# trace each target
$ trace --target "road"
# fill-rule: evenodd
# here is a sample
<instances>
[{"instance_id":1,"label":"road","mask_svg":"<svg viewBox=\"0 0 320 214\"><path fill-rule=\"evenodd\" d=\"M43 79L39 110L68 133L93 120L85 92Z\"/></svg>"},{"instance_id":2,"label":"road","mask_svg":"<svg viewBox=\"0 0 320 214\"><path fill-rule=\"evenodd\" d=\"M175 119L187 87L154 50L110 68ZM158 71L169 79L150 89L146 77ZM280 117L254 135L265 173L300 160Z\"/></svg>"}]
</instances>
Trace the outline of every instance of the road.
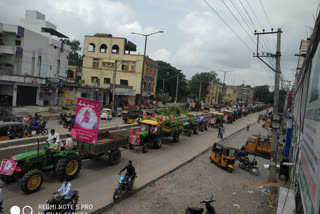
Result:
<instances>
[{"instance_id":1,"label":"road","mask_svg":"<svg viewBox=\"0 0 320 214\"><path fill-rule=\"evenodd\" d=\"M147 213L160 214L164 213L168 214L183 213L187 207L205 207L198 202L209 197L214 192L216 202L213 203L217 213L232 213L245 214L249 213L262 214L275 213L275 199L266 197L259 209L257 206L261 191L250 192L254 189L262 185L269 185L264 183L267 179L269 171L262 166L270 161L256 156L260 172L259 176L254 176L238 167L238 161L232 174L214 164L209 162L210 150L182 167L158 180L140 191L117 203L104 213L109 214L132 213L149 214ZM223 141L222 144L233 147L239 148L250 135L258 133L265 133L265 130L261 128L261 124L256 124L251 126L249 131L244 130ZM251 160L253 155L249 155Z\"/></svg>"},{"instance_id":2,"label":"road","mask_svg":"<svg viewBox=\"0 0 320 214\"><path fill-rule=\"evenodd\" d=\"M136 167L139 177L134 186L138 188L155 179L163 175L197 155L211 146L213 142L218 141L217 136L217 130L209 127L209 131L199 133L199 135L192 135L191 137L181 136L180 141L176 144L169 142L165 143L160 150L150 150L145 154L138 148L132 151L126 150L122 152L122 158L120 164L114 166L110 166L106 158L102 158L94 160L84 161L82 167L79 177L72 181L73 189L79 189L80 195L79 204L83 205L88 204L87 209L80 209L88 213L103 207L111 202L114 189L117 185L118 173L130 158ZM33 207L34 211L44 211L38 208L40 204L44 204L50 196L50 193L55 192L61 185L53 174L47 176L44 183L39 191L30 195L25 195L21 192L18 184L14 183L7 186L3 187L4 209L9 210L11 206L16 205L23 206L28 205ZM240 119L231 124L225 124L225 137L245 127L249 119L252 122L257 120L258 113L254 113ZM245 141L243 138L239 144Z\"/></svg>"}]
</instances>

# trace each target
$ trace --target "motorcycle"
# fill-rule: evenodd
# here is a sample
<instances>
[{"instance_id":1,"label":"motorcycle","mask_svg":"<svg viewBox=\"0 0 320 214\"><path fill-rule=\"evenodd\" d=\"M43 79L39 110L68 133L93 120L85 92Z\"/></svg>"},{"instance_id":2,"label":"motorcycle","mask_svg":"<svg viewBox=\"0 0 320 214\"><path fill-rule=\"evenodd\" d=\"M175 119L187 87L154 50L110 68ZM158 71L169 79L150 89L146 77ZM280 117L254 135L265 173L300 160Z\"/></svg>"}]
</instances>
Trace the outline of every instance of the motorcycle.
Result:
<instances>
[{"instance_id":1,"label":"motorcycle","mask_svg":"<svg viewBox=\"0 0 320 214\"><path fill-rule=\"evenodd\" d=\"M66 118L67 114L60 113L59 118L58 116L59 122L59 124L62 125L66 120Z\"/></svg>"},{"instance_id":2,"label":"motorcycle","mask_svg":"<svg viewBox=\"0 0 320 214\"><path fill-rule=\"evenodd\" d=\"M254 156L253 160L250 160L248 156L241 156L239 160L239 168L242 169L249 171L251 175L252 175L258 176L259 174L259 170L257 166L256 168L257 162L255 158Z\"/></svg>"},{"instance_id":3,"label":"motorcycle","mask_svg":"<svg viewBox=\"0 0 320 214\"><path fill-rule=\"evenodd\" d=\"M135 180L137 177L136 175L131 181L131 185L128 185L128 181L126 177L120 174L120 176L118 180L118 184L115 190L113 195L113 199L114 201L118 200L122 192L126 190L129 191L131 190L134 184Z\"/></svg>"},{"instance_id":4,"label":"motorcycle","mask_svg":"<svg viewBox=\"0 0 320 214\"><path fill-rule=\"evenodd\" d=\"M72 196L70 200L64 200L63 197L56 193L52 195L52 198L47 201L47 207L50 208L44 211L45 214L56 213L76 213L74 212L78 209L77 208L79 197L79 191L77 190L73 191L72 192Z\"/></svg>"},{"instance_id":5,"label":"motorcycle","mask_svg":"<svg viewBox=\"0 0 320 214\"><path fill-rule=\"evenodd\" d=\"M214 193L213 195L213 192L210 199L208 199L204 200L199 203L205 204L206 208L206 214L216 214L215 208L211 205L211 203L216 201L217 200L213 200ZM190 208L188 207L185 211L186 214L202 214L204 210L203 208Z\"/></svg>"},{"instance_id":6,"label":"motorcycle","mask_svg":"<svg viewBox=\"0 0 320 214\"><path fill-rule=\"evenodd\" d=\"M35 134L37 134L37 135L41 133L43 135L47 135L48 133L48 129L46 128L47 120L43 119L40 123L38 128L30 127L27 128L27 132L26 133L28 137L30 137Z\"/></svg>"}]
</instances>

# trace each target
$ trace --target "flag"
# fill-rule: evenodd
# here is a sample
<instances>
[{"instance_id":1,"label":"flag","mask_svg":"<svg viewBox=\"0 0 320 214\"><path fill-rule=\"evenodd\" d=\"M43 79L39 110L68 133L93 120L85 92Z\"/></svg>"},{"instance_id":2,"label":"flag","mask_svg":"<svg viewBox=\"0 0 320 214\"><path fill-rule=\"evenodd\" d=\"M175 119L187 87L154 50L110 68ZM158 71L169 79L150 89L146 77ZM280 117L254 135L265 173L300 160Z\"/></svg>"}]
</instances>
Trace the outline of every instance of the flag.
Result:
<instances>
[{"instance_id":1,"label":"flag","mask_svg":"<svg viewBox=\"0 0 320 214\"><path fill-rule=\"evenodd\" d=\"M144 117L145 120L147 118L147 114L145 112Z\"/></svg>"},{"instance_id":2,"label":"flag","mask_svg":"<svg viewBox=\"0 0 320 214\"><path fill-rule=\"evenodd\" d=\"M153 112L153 118L156 118L156 114L157 113Z\"/></svg>"},{"instance_id":3,"label":"flag","mask_svg":"<svg viewBox=\"0 0 320 214\"><path fill-rule=\"evenodd\" d=\"M163 115L161 115L160 120L162 122L164 122Z\"/></svg>"},{"instance_id":4,"label":"flag","mask_svg":"<svg viewBox=\"0 0 320 214\"><path fill-rule=\"evenodd\" d=\"M171 114L170 119L170 121L173 122L173 116Z\"/></svg>"}]
</instances>

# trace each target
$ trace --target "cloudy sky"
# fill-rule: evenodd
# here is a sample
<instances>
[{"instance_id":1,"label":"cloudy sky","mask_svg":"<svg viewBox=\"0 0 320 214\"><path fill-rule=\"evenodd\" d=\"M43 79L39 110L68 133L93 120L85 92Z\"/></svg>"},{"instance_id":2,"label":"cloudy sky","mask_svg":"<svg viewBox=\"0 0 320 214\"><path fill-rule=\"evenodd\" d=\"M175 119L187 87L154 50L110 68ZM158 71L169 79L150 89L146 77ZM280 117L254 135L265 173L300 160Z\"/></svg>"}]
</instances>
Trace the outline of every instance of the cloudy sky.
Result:
<instances>
[{"instance_id":1,"label":"cloudy sky","mask_svg":"<svg viewBox=\"0 0 320 214\"><path fill-rule=\"evenodd\" d=\"M125 37L136 44L139 53L143 53L143 37L129 34L130 32L149 33L163 29L165 33L152 36L148 43L147 54L155 60L163 60L182 70L189 79L195 73L213 70L218 71L219 77L223 78L222 70L227 71L226 84L239 85L245 80L245 84L256 85L267 84L273 86L274 73L257 59L252 57L256 47L256 39L252 33L254 29L260 32L263 28L267 30L279 28L283 30L281 47L282 51L281 67L283 78L293 81L297 59L294 55L299 50L300 40L310 36L310 29L314 26L319 0L207 0L212 7L227 24L222 21L203 0L75 0L0 0L0 23L19 24L19 19L23 18L25 9L37 10L45 14L47 20L57 25L58 30L72 39L83 41L85 35L92 35L96 33L110 33L114 36ZM266 35L263 40L263 52L275 52L276 36ZM274 64L274 60L270 59L269 63Z\"/></svg>"}]
</instances>

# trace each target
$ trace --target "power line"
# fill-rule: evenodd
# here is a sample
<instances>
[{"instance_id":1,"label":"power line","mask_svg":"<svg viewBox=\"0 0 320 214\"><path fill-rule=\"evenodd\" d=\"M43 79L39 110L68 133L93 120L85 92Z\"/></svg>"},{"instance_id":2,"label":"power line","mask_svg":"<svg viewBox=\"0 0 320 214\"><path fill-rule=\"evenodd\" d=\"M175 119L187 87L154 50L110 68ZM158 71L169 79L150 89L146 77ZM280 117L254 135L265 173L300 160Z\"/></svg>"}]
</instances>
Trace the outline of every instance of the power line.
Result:
<instances>
[{"instance_id":1,"label":"power line","mask_svg":"<svg viewBox=\"0 0 320 214\"><path fill-rule=\"evenodd\" d=\"M235 18L235 16L228 6L224 1L225 0L221 0L221 1L225 6L231 14L233 17L238 23L246 33L253 43L255 44L255 42L248 32L247 31L240 22L237 18L236 16Z\"/></svg>"},{"instance_id":2,"label":"power line","mask_svg":"<svg viewBox=\"0 0 320 214\"><path fill-rule=\"evenodd\" d=\"M230 2L231 2L233 6L236 10L246 25L250 32L251 30L252 34L254 32L250 27L247 20L246 21L245 15L241 10L239 6L234 2L232 1L234 0L230 0ZM262 48L266 51L264 52L268 52L266 46L265 48L264 44L262 44ZM263 37L262 40L264 43ZM255 28L255 25L254 26Z\"/></svg>"},{"instance_id":3,"label":"power line","mask_svg":"<svg viewBox=\"0 0 320 214\"><path fill-rule=\"evenodd\" d=\"M241 39L241 38L231 27L219 14L207 1L208 0L203 0L213 12L217 15L230 30L235 34L238 38L247 48L248 49L253 52L255 52L247 45L248 44Z\"/></svg>"},{"instance_id":4,"label":"power line","mask_svg":"<svg viewBox=\"0 0 320 214\"><path fill-rule=\"evenodd\" d=\"M246 8L243 4L241 0L239 0L239 1L241 5L248 17L251 23L254 27L256 30L257 28L252 19ZM261 38L262 44L261 43L262 47L263 48L264 48L266 52L271 52L270 49L269 49L265 47L269 47L268 46L264 40L265 39Z\"/></svg>"},{"instance_id":5,"label":"power line","mask_svg":"<svg viewBox=\"0 0 320 214\"><path fill-rule=\"evenodd\" d=\"M264 6L262 2L262 0L260 0L260 3L263 10L265 16L270 27L271 29L272 27L272 26L270 22L270 20L268 16ZM274 35L273 38L274 42L276 42L275 39L276 35Z\"/></svg>"},{"instance_id":6,"label":"power line","mask_svg":"<svg viewBox=\"0 0 320 214\"><path fill-rule=\"evenodd\" d=\"M262 29L263 29L263 26L260 21L253 9L248 1L249 0L246 0L247 4L248 4L251 11L255 17L255 18Z\"/></svg>"}]
</instances>

